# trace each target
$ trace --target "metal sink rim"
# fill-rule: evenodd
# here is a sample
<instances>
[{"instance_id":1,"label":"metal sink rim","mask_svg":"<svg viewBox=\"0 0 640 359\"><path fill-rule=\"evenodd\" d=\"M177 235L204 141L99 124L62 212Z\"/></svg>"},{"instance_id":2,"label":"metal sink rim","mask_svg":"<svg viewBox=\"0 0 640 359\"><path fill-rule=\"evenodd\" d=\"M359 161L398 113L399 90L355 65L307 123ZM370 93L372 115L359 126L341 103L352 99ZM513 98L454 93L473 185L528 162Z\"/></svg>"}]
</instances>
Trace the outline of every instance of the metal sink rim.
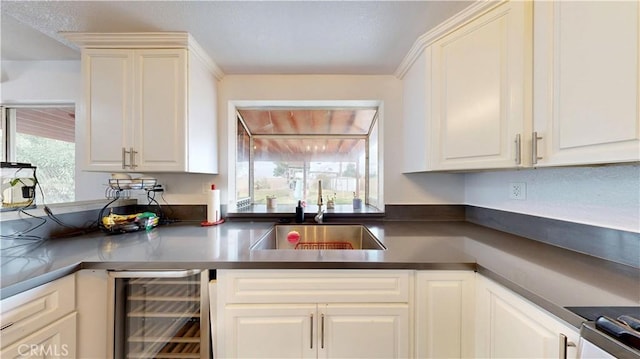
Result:
<instances>
[{"instance_id":1,"label":"metal sink rim","mask_svg":"<svg viewBox=\"0 0 640 359\"><path fill-rule=\"evenodd\" d=\"M312 251L316 250L345 251L366 251L370 250L377 251L383 251L388 249L369 229L366 225L361 224L333 223L329 224L325 223L319 224L302 223L298 224L275 224L249 248L252 251L276 251L291 250ZM309 235L309 231L315 231L316 236L318 230L340 231L346 229L354 229L360 233L358 238L338 238L338 242L348 241L353 245L353 249L313 248L296 249L294 244L288 243L281 233L293 230L302 231L301 236L301 242ZM313 243L327 243L335 241L316 241L312 239Z\"/></svg>"}]
</instances>

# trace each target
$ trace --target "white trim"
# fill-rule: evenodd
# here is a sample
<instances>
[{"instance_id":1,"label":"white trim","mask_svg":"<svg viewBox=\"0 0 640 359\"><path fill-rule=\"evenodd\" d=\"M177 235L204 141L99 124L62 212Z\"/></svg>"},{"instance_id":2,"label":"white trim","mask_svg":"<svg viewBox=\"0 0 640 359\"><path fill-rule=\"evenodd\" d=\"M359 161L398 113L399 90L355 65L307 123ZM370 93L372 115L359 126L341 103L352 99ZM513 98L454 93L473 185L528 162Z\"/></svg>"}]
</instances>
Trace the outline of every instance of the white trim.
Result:
<instances>
[{"instance_id":1,"label":"white trim","mask_svg":"<svg viewBox=\"0 0 640 359\"><path fill-rule=\"evenodd\" d=\"M190 35L186 32L133 32L111 33L79 32L65 32L63 31L58 34L70 41L77 46L81 48L184 48L189 46Z\"/></svg>"},{"instance_id":2,"label":"white trim","mask_svg":"<svg viewBox=\"0 0 640 359\"><path fill-rule=\"evenodd\" d=\"M228 128L227 135L228 147L232 149L227 154L228 163L227 167L229 182L227 183L228 193L235 193L236 164L237 134L237 117L238 109L247 108L275 108L279 107L296 108L377 108L378 136L378 196L377 200L379 209L384 210L384 159L382 155L384 152L383 126L384 120L384 101L380 100L229 100L227 103L227 122ZM229 204L228 211L234 211L237 199L233 194L233 198L229 197L228 202Z\"/></svg>"},{"instance_id":3,"label":"white trim","mask_svg":"<svg viewBox=\"0 0 640 359\"><path fill-rule=\"evenodd\" d=\"M11 108L47 108L70 107L75 107L77 106L75 102L63 101L54 101L48 102L36 101L32 102L20 101L9 101L0 103L0 106Z\"/></svg>"},{"instance_id":4,"label":"white trim","mask_svg":"<svg viewBox=\"0 0 640 359\"><path fill-rule=\"evenodd\" d=\"M474 3L437 26L419 37L405 56L394 73L397 78L402 79L411 66L420 55L425 48L438 39L466 22L499 5L508 0L479 0Z\"/></svg>"},{"instance_id":5,"label":"white trim","mask_svg":"<svg viewBox=\"0 0 640 359\"><path fill-rule=\"evenodd\" d=\"M59 32L59 34L74 45L82 49L87 48L107 48L130 49L154 49L185 48L202 60L218 80L224 78L224 73L196 41L191 34L184 32L146 32L112 33L72 32Z\"/></svg>"},{"instance_id":6,"label":"white trim","mask_svg":"<svg viewBox=\"0 0 640 359\"><path fill-rule=\"evenodd\" d=\"M210 72L214 74L214 75L217 80L221 80L225 74L218 66L208 55L204 49L195 41L191 35L189 35L189 52L197 56L204 64Z\"/></svg>"}]
</instances>

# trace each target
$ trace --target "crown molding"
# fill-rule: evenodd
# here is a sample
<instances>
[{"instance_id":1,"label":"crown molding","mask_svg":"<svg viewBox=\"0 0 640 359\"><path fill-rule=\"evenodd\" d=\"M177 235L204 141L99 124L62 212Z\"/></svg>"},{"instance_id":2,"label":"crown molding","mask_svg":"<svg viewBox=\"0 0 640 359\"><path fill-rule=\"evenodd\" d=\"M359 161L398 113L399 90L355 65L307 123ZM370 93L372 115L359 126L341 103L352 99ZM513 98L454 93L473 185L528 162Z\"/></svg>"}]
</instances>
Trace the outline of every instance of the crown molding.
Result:
<instances>
[{"instance_id":1,"label":"crown molding","mask_svg":"<svg viewBox=\"0 0 640 359\"><path fill-rule=\"evenodd\" d=\"M223 71L219 67L209 56L203 48L193 38L189 33L189 47L190 53L196 56L206 65L210 72L212 72L217 80L221 80L225 75Z\"/></svg>"},{"instance_id":2,"label":"crown molding","mask_svg":"<svg viewBox=\"0 0 640 359\"><path fill-rule=\"evenodd\" d=\"M218 67L204 50L195 40L192 35L186 32L132 32L110 33L80 32L59 32L61 36L76 46L82 49L86 48L121 49L159 49L182 48L187 49L203 61L218 80L222 79L224 75L223 71Z\"/></svg>"},{"instance_id":3,"label":"crown molding","mask_svg":"<svg viewBox=\"0 0 640 359\"><path fill-rule=\"evenodd\" d=\"M443 36L472 19L485 12L507 1L508 0L478 0L466 8L419 37L405 56L396 70L394 74L397 78L402 79L411 66L420 55L424 49Z\"/></svg>"}]
</instances>

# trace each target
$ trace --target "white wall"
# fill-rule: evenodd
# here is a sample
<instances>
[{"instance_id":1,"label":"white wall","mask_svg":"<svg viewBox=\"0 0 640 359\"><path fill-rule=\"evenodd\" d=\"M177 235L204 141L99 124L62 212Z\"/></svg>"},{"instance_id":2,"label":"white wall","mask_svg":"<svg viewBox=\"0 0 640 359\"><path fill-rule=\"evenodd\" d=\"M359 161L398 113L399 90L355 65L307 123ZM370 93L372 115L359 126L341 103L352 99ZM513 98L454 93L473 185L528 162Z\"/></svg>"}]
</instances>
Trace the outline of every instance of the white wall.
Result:
<instances>
[{"instance_id":1,"label":"white wall","mask_svg":"<svg viewBox=\"0 0 640 359\"><path fill-rule=\"evenodd\" d=\"M341 101L364 100L382 101L383 107L380 132L382 136L380 147L384 150L381 160L384 171L383 199L386 204L451 203L462 203L464 199L464 176L452 174L419 174L406 176L401 173L403 151L402 140L402 82L393 76L314 75L227 75L219 83L219 122L221 152L220 163L221 172L218 181L222 189L222 202L228 201L225 191L230 187L226 180L229 175L227 150L230 145L230 140L235 134L228 132L235 129L229 126L235 122L235 115L229 113L229 103L236 101L281 101L285 100L302 101Z\"/></svg>"},{"instance_id":2,"label":"white wall","mask_svg":"<svg viewBox=\"0 0 640 359\"><path fill-rule=\"evenodd\" d=\"M3 103L40 103L44 102L63 103L74 103L78 100L80 92L80 61L2 61L2 72L1 79Z\"/></svg>"},{"instance_id":3,"label":"white wall","mask_svg":"<svg viewBox=\"0 0 640 359\"><path fill-rule=\"evenodd\" d=\"M227 200L228 155L229 137L229 120L228 105L230 101L268 100L379 100L384 103L383 126L384 197L386 204L466 204L607 227L640 232L640 165L536 169L515 171L501 171L459 174L402 174L402 111L401 82L392 76L302 75L228 75L219 84L220 175L174 174L157 175L161 182L167 185L166 201L173 204L187 203L191 204L206 203L204 188L214 181L222 190L223 201ZM50 61L44 62L2 61L1 103L76 103L80 92L80 65L78 61ZM76 178L78 186L78 200L101 199L108 174L78 172ZM509 200L508 184L512 182L524 182L527 186L527 199L523 201ZM80 152L83 134L77 134L77 147Z\"/></svg>"},{"instance_id":4,"label":"white wall","mask_svg":"<svg viewBox=\"0 0 640 359\"><path fill-rule=\"evenodd\" d=\"M80 61L2 61L1 68L0 98L3 104L74 104L78 102L81 88ZM107 175L83 172L76 170L75 180L76 184L76 201L103 199ZM80 134L76 125L76 158L80 158L84 134ZM83 120L81 114L76 112L76 122Z\"/></svg>"},{"instance_id":5,"label":"white wall","mask_svg":"<svg viewBox=\"0 0 640 359\"><path fill-rule=\"evenodd\" d=\"M595 167L545 168L525 170L472 173L465 174L466 204L593 225L636 232L640 232L640 165L615 165ZM513 182L526 182L526 200L509 200L509 184Z\"/></svg>"}]
</instances>

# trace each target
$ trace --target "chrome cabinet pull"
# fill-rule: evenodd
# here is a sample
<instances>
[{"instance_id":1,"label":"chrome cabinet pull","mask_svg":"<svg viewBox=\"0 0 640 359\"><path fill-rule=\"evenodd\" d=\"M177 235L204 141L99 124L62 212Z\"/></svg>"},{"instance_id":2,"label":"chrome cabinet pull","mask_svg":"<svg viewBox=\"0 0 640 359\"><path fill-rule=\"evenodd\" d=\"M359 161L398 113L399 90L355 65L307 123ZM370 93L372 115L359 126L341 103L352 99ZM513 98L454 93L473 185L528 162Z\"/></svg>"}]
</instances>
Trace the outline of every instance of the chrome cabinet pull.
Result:
<instances>
[{"instance_id":1,"label":"chrome cabinet pull","mask_svg":"<svg viewBox=\"0 0 640 359\"><path fill-rule=\"evenodd\" d=\"M126 169L127 166L126 161L126 155L130 152L128 151L127 151L125 147L122 147L122 169Z\"/></svg>"},{"instance_id":2,"label":"chrome cabinet pull","mask_svg":"<svg viewBox=\"0 0 640 359\"><path fill-rule=\"evenodd\" d=\"M313 339L314 327L313 329L314 318L313 314L310 314L310 349L313 349Z\"/></svg>"},{"instance_id":3,"label":"chrome cabinet pull","mask_svg":"<svg viewBox=\"0 0 640 359\"><path fill-rule=\"evenodd\" d=\"M131 169L133 169L138 166L135 163L135 156L138 152L133 149L135 148L131 147L129 152L130 158L130 165L129 165Z\"/></svg>"},{"instance_id":4,"label":"chrome cabinet pull","mask_svg":"<svg viewBox=\"0 0 640 359\"><path fill-rule=\"evenodd\" d=\"M537 164L538 160L542 159L544 157L538 156L538 140L544 139L543 138L543 137L538 135L538 132L533 132L532 143L532 162L534 165Z\"/></svg>"},{"instance_id":5,"label":"chrome cabinet pull","mask_svg":"<svg viewBox=\"0 0 640 359\"><path fill-rule=\"evenodd\" d=\"M12 326L13 324L14 326L14 322L9 322L9 323L1 325L0 327L0 331L2 331Z\"/></svg>"},{"instance_id":6,"label":"chrome cabinet pull","mask_svg":"<svg viewBox=\"0 0 640 359\"><path fill-rule=\"evenodd\" d=\"M199 269L189 269L187 270L175 270L167 271L163 270L155 271L151 270L147 271L138 271L134 270L130 271L125 270L123 271L108 271L108 276L115 278L181 278L188 277L193 275L200 274L201 270Z\"/></svg>"},{"instance_id":7,"label":"chrome cabinet pull","mask_svg":"<svg viewBox=\"0 0 640 359\"><path fill-rule=\"evenodd\" d=\"M323 313L321 316L321 349L324 349L324 332L325 316Z\"/></svg>"},{"instance_id":8,"label":"chrome cabinet pull","mask_svg":"<svg viewBox=\"0 0 640 359\"><path fill-rule=\"evenodd\" d=\"M567 351L568 347L576 347L576 344L572 342L568 341L568 340L567 336L561 333L559 335L559 359L567 359Z\"/></svg>"},{"instance_id":9,"label":"chrome cabinet pull","mask_svg":"<svg viewBox=\"0 0 640 359\"><path fill-rule=\"evenodd\" d=\"M515 152L515 161L517 165L520 165L522 161L521 160L521 135L519 134L517 134L515 140L515 147L516 145Z\"/></svg>"}]
</instances>

